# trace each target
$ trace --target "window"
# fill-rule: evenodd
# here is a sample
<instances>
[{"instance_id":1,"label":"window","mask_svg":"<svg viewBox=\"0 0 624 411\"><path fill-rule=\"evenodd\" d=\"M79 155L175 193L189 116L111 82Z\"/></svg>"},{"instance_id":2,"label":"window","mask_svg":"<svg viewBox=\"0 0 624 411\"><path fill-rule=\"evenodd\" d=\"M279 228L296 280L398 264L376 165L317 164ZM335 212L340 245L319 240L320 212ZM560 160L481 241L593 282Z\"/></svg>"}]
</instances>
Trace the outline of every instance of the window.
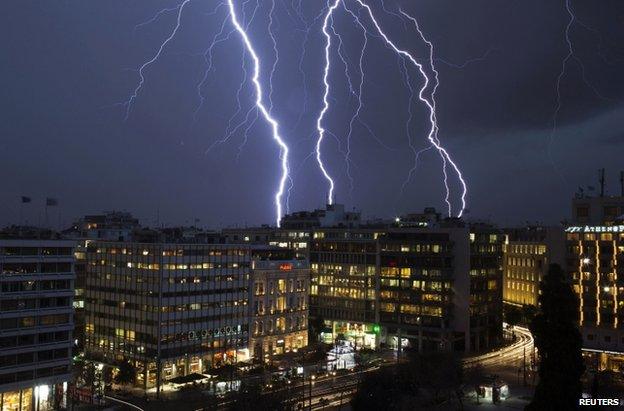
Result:
<instances>
[{"instance_id":1,"label":"window","mask_svg":"<svg viewBox=\"0 0 624 411\"><path fill-rule=\"evenodd\" d=\"M31 327L35 326L35 318L33 317L22 317L20 320L20 328L24 328Z\"/></svg>"},{"instance_id":2,"label":"window","mask_svg":"<svg viewBox=\"0 0 624 411\"><path fill-rule=\"evenodd\" d=\"M577 217L581 218L585 218L589 216L589 208L586 206L580 206L576 208L576 213Z\"/></svg>"}]
</instances>

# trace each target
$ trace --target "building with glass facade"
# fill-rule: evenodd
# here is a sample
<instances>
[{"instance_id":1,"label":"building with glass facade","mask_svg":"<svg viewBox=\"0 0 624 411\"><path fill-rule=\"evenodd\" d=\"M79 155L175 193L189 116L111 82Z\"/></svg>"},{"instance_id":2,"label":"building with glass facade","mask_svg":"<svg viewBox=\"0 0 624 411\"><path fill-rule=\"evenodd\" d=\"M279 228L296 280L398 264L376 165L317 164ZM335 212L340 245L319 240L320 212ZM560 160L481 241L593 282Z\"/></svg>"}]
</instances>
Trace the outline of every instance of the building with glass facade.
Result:
<instances>
[{"instance_id":1,"label":"building with glass facade","mask_svg":"<svg viewBox=\"0 0 624 411\"><path fill-rule=\"evenodd\" d=\"M251 271L251 250L248 246L200 244L109 242L90 242L87 247L87 274L85 294L85 316L86 328L85 349L87 358L109 364L115 364L123 360L130 360L137 370L137 385L145 388L158 387L168 380L191 373L203 373L212 367L249 358L249 283Z\"/></svg>"},{"instance_id":2,"label":"building with glass facade","mask_svg":"<svg viewBox=\"0 0 624 411\"><path fill-rule=\"evenodd\" d=\"M502 248L504 237L497 229L484 225L470 226L458 220L443 221L432 209L421 215L412 214L407 218L381 224L367 225L363 224L358 228L320 228L313 230L309 249L311 272L310 315L324 320L327 328L322 336L327 343L337 339L346 339L358 346L374 347L384 344L395 347L409 345L424 351L435 350L478 351L499 345L502 337Z\"/></svg>"},{"instance_id":3,"label":"building with glass facade","mask_svg":"<svg viewBox=\"0 0 624 411\"><path fill-rule=\"evenodd\" d=\"M373 229L357 229L328 228L314 230L310 241L309 254L311 271L310 296L310 315L324 320L327 328L322 337L325 342L332 343L336 338L349 340L360 346L375 347L379 345L379 337L375 332L375 326L379 321L377 306L378 299L377 238L381 234Z\"/></svg>"},{"instance_id":4,"label":"building with glass facade","mask_svg":"<svg viewBox=\"0 0 624 411\"><path fill-rule=\"evenodd\" d=\"M74 243L70 241L50 239L35 239L42 236L37 231L32 239L20 238L25 236L0 234L0 410L38 411L53 410L66 406L67 382L71 380L71 360L72 334L74 327L72 302L74 293Z\"/></svg>"}]
</instances>

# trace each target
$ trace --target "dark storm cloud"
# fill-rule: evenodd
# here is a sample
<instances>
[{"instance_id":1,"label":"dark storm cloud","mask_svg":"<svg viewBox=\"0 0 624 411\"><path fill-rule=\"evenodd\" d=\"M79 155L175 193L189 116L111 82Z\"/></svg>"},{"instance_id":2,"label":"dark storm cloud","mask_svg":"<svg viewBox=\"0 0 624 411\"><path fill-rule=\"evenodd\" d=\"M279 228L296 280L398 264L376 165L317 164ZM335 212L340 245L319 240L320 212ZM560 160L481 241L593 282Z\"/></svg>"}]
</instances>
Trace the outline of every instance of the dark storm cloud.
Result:
<instances>
[{"instance_id":1,"label":"dark storm cloud","mask_svg":"<svg viewBox=\"0 0 624 411\"><path fill-rule=\"evenodd\" d=\"M203 75L204 61L200 54L220 27L225 10L209 17L217 1L191 1L181 29L160 60L146 71L146 82L127 122L123 122L123 107L113 105L126 99L138 82L136 68L149 59L172 28L172 14L136 31L133 26L176 1L24 1L6 2L1 19L3 60L0 69L2 123L0 127L0 170L4 179L0 193L0 225L19 220L19 195L32 195L34 203L22 213L32 223L44 219L42 201L47 196L60 197L61 204L53 218L68 221L80 215L110 209L128 209L151 224L157 216L167 223L192 222L197 216L205 225L250 224L273 221L272 194L278 177L277 150L271 141L266 124L259 119L250 130L248 143L238 157L242 134L206 153L213 142L223 137L228 119L236 109L236 91L243 77L242 50L237 36L215 48L215 69L205 87L206 101L195 124L192 115L199 101L195 87ZM555 82L567 51L563 35L567 19L563 1L422 0L400 2L405 10L419 18L423 29L435 44L437 57L458 64L488 54L460 69L439 62L438 114L441 128L440 136L468 178L471 215L512 223L527 220L557 221L567 215L569 199L578 185L592 184L599 166L615 172L624 167L620 159L623 136L624 3L617 0L586 2L572 0L581 24L573 25L572 38L587 78L604 98L598 97L583 81L579 65L572 61L562 84L562 107L551 147L554 166L547 153L555 102ZM443 208L440 161L432 151L425 154L404 194L398 192L412 163L405 132L407 93L395 58L379 41L371 38L365 63L367 73L363 117L388 149L377 143L362 126L355 129L352 149L355 186L351 196L340 150L345 148L344 138L354 105L344 82L344 70L336 58L331 77L334 101L326 123L341 141L327 139L325 146L327 162L338 183L337 200L362 209L367 215L387 216L432 205ZM288 1L278 1L277 30L281 58L275 77L274 113L282 122L284 135L291 144L293 169L297 172L291 204L294 209L322 206L326 188L313 159L308 157L314 143L314 117L320 105L321 37L318 24L311 29L304 65L308 90L298 69L303 33L287 12ZM398 44L424 57L427 53L412 28L387 15L382 23ZM336 15L336 28L344 38L348 57L355 62L362 36L347 16ZM273 53L266 31L266 9L261 6L251 30L264 59ZM425 147L426 112L416 103L411 131L416 146ZM241 96L243 111L233 122L240 121L249 107L252 89L245 87ZM325 2L304 2L306 15L310 20ZM420 85L417 71L409 70L415 88ZM300 116L306 91L309 98L306 112ZM386 7L395 9L397 4L387 0ZM379 14L379 2L370 2Z\"/></svg>"}]
</instances>

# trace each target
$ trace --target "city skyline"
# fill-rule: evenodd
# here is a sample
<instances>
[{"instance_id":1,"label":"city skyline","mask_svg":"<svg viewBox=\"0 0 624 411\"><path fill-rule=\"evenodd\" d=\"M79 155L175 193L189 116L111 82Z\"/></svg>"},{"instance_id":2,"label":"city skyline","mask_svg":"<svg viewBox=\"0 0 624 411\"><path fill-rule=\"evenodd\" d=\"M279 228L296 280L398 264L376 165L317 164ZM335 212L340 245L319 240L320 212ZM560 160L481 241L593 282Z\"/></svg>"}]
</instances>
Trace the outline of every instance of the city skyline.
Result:
<instances>
[{"instance_id":1,"label":"city skyline","mask_svg":"<svg viewBox=\"0 0 624 411\"><path fill-rule=\"evenodd\" d=\"M1 16L0 111L0 342L0 411L135 409L140 411L453 410L509 409L533 411L624 405L624 163L624 1L458 0L21 0L6 3Z\"/></svg>"}]
</instances>

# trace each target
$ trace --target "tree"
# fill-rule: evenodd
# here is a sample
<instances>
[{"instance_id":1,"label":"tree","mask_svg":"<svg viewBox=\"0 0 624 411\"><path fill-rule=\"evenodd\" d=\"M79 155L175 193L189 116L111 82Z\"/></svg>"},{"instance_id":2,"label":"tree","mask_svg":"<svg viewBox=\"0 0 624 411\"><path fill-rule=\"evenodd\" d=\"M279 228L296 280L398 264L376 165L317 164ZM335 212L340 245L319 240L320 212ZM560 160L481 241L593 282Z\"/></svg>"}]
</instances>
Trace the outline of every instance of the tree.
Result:
<instances>
[{"instance_id":1,"label":"tree","mask_svg":"<svg viewBox=\"0 0 624 411\"><path fill-rule=\"evenodd\" d=\"M406 377L406 364L401 364L393 369L387 368L383 368L373 372L367 373L360 385L351 403L353 409L357 411L378 410L398 410L402 409L401 405L404 400L405 393L408 391L406 382L402 377ZM412 397L416 395L416 389L411 392Z\"/></svg>"},{"instance_id":2,"label":"tree","mask_svg":"<svg viewBox=\"0 0 624 411\"><path fill-rule=\"evenodd\" d=\"M461 363L453 353L445 352L435 352L423 354L409 352L409 362L399 364L391 369L385 367L373 372L366 373L351 404L354 410L400 410L429 409L438 405L443 398L454 396L461 402L460 390L463 374Z\"/></svg>"},{"instance_id":3,"label":"tree","mask_svg":"<svg viewBox=\"0 0 624 411\"><path fill-rule=\"evenodd\" d=\"M423 354L415 354L410 362L410 366L415 374L417 385L426 389L434 395L434 401L439 402L441 393L447 396L457 395L459 399L459 391L461 387L463 379L463 368L457 356L450 352L434 352Z\"/></svg>"},{"instance_id":4,"label":"tree","mask_svg":"<svg viewBox=\"0 0 624 411\"><path fill-rule=\"evenodd\" d=\"M135 383L136 375L136 369L127 359L119 364L118 368L118 372L115 378L115 382L120 385L131 384Z\"/></svg>"},{"instance_id":5,"label":"tree","mask_svg":"<svg viewBox=\"0 0 624 411\"><path fill-rule=\"evenodd\" d=\"M374 360L379 357L378 353L374 350L369 348L362 348L354 353L354 360L358 368L367 368L372 362Z\"/></svg>"},{"instance_id":6,"label":"tree","mask_svg":"<svg viewBox=\"0 0 624 411\"><path fill-rule=\"evenodd\" d=\"M578 401L582 393L581 377L584 371L583 361L581 352L582 340L578 327L579 313L579 307L578 300L570 285L566 280L563 271L559 265L552 263L541 284L542 293L539 298L540 310L531 323L530 328L540 355L539 366L539 382L535 390L534 398L525 410L561 409L570 410L578 408Z\"/></svg>"},{"instance_id":7,"label":"tree","mask_svg":"<svg viewBox=\"0 0 624 411\"><path fill-rule=\"evenodd\" d=\"M84 387L88 387L92 388L95 384L96 380L95 367L93 363L81 361L77 361L74 365L74 370L75 380L78 386Z\"/></svg>"},{"instance_id":8,"label":"tree","mask_svg":"<svg viewBox=\"0 0 624 411\"><path fill-rule=\"evenodd\" d=\"M315 316L317 317L313 317L309 320L308 327L308 334L310 343L314 343L318 341L321 333L325 327L324 319L319 316Z\"/></svg>"},{"instance_id":9,"label":"tree","mask_svg":"<svg viewBox=\"0 0 624 411\"><path fill-rule=\"evenodd\" d=\"M522 319L525 324L530 324L537 313L537 309L538 308L533 305L529 304L526 304L522 306L522 315L523 319Z\"/></svg>"},{"instance_id":10,"label":"tree","mask_svg":"<svg viewBox=\"0 0 624 411\"><path fill-rule=\"evenodd\" d=\"M109 386L113 381L113 369L114 368L109 365L104 365L102 372L102 379L105 385L105 386Z\"/></svg>"},{"instance_id":11,"label":"tree","mask_svg":"<svg viewBox=\"0 0 624 411\"><path fill-rule=\"evenodd\" d=\"M288 391L283 389L274 391L266 392L262 392L262 386L256 383L244 381L229 408L231 411L250 411L263 410L286 411L292 408L288 404L289 400Z\"/></svg>"},{"instance_id":12,"label":"tree","mask_svg":"<svg viewBox=\"0 0 624 411\"><path fill-rule=\"evenodd\" d=\"M485 376L485 369L481 363L476 363L465 370L464 372L466 379L466 381L472 384L474 388L477 400L477 404L479 404L479 400L481 392L480 388L480 384L482 383Z\"/></svg>"}]
</instances>

